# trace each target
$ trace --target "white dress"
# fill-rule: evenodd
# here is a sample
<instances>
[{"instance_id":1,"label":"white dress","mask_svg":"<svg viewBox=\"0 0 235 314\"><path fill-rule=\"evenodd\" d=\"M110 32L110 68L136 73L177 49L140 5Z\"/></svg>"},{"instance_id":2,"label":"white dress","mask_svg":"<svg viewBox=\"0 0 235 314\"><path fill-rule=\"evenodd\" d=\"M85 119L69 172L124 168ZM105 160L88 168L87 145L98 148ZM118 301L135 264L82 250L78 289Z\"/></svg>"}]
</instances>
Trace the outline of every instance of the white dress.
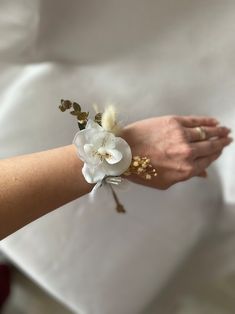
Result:
<instances>
[{"instance_id":1,"label":"white dress","mask_svg":"<svg viewBox=\"0 0 235 314\"><path fill-rule=\"evenodd\" d=\"M225 126L235 127L235 49L234 34L235 2L231 0L144 0L57 1L39 0L0 0L0 158L39 151L71 143L77 129L76 124L68 115L60 113L57 107L61 98L74 99L89 109L94 102L101 105L111 101L115 103L128 122L156 115L179 114L203 114L216 116ZM100 191L95 206L90 204L86 196L63 207L27 226L1 242L1 249L20 267L43 287L75 312L81 314L189 314L234 313L235 305L234 203L235 199L235 180L234 145L231 145L210 170L208 180L195 178L185 183L181 183L164 192L146 188L132 184L128 191L121 193L121 197L128 211L126 215L119 215L115 212L112 197L104 191Z\"/></svg>"}]
</instances>

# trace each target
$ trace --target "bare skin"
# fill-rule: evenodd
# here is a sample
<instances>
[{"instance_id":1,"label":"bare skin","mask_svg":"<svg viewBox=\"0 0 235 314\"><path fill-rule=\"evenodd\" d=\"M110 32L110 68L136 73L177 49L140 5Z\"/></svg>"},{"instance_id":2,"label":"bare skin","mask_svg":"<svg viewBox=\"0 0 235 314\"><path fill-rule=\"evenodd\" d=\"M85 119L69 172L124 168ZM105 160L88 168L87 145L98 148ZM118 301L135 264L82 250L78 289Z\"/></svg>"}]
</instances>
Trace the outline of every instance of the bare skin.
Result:
<instances>
[{"instance_id":1,"label":"bare skin","mask_svg":"<svg viewBox=\"0 0 235 314\"><path fill-rule=\"evenodd\" d=\"M0 161L0 240L29 223L59 207L90 192L93 187L84 180L81 170L84 163L77 158L76 149L73 145L67 146L33 154L16 157ZM147 181L132 177L130 179L141 184L150 186L159 189L165 189L178 182L189 179L194 176L205 176L205 170L214 160L218 158L222 151L232 140L228 137L229 129L217 126L217 122L211 118L189 117L182 117L166 116L139 121L128 126L124 129L122 135L130 145L134 155L149 156L153 165L158 171L158 176L151 181ZM198 134L194 127L199 125L204 126L207 136L206 141L199 141ZM211 137L215 138L212 144Z\"/></svg>"},{"instance_id":2,"label":"bare skin","mask_svg":"<svg viewBox=\"0 0 235 314\"><path fill-rule=\"evenodd\" d=\"M28 155L16 157L0 161L0 218L0 240L32 221L69 202L87 193L91 190L92 186L85 181L81 173L82 163L78 158L76 154L76 148L72 145Z\"/></svg>"},{"instance_id":3,"label":"bare skin","mask_svg":"<svg viewBox=\"0 0 235 314\"><path fill-rule=\"evenodd\" d=\"M223 149L231 143L232 139L228 136L230 132L229 128L219 126L218 121L212 118L205 117L181 116L163 116L135 122L124 129L123 136L131 146L132 150L137 155L141 155L148 156L151 160L152 165L157 169L158 176L149 181L147 181L135 176L130 178L133 181L140 184L163 190L167 189L174 184L178 182L187 180L195 176L203 177L207 177L206 168L221 155ZM200 136L195 127L202 126L206 134L206 139L203 141L200 140Z\"/></svg>"}]
</instances>

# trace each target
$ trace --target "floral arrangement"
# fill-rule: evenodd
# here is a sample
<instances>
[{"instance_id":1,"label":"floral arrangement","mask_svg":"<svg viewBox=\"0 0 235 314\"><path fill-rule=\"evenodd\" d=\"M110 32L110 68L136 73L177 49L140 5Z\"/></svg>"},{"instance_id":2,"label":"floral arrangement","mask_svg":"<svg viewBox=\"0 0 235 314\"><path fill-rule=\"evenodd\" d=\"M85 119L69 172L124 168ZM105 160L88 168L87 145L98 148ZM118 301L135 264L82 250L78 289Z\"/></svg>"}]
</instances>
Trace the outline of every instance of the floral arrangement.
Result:
<instances>
[{"instance_id":1,"label":"floral arrangement","mask_svg":"<svg viewBox=\"0 0 235 314\"><path fill-rule=\"evenodd\" d=\"M83 175L86 181L91 184L96 184L92 191L105 184L110 186L116 205L117 212L126 212L123 206L119 201L115 192L113 186L121 184L123 180L122 175L138 175L146 179L150 179L158 174L152 166L149 158L137 156L132 157L131 149L128 143L122 138L117 135L121 132L121 127L117 120L117 114L115 108L111 105L107 107L103 113L98 112L97 108L95 106L96 112L94 119L89 119L89 112L83 112L80 105L78 103L62 99L59 108L62 112L70 109L70 114L76 117L80 131L75 136L73 142L77 149L77 153L79 157L84 163L82 170Z\"/></svg>"}]
</instances>

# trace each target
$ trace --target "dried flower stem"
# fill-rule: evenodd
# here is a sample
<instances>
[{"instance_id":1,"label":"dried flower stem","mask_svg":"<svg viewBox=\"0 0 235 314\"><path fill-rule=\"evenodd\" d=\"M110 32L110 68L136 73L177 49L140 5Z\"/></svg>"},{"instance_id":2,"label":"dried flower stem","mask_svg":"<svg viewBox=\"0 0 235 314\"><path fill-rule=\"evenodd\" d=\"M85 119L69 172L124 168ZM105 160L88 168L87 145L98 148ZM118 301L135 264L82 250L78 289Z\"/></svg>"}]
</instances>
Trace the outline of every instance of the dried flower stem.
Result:
<instances>
[{"instance_id":1,"label":"dried flower stem","mask_svg":"<svg viewBox=\"0 0 235 314\"><path fill-rule=\"evenodd\" d=\"M112 186L112 184L109 184L110 188L112 192L113 197L116 204L116 211L119 213L125 213L126 211L124 207L120 202L117 195Z\"/></svg>"}]
</instances>

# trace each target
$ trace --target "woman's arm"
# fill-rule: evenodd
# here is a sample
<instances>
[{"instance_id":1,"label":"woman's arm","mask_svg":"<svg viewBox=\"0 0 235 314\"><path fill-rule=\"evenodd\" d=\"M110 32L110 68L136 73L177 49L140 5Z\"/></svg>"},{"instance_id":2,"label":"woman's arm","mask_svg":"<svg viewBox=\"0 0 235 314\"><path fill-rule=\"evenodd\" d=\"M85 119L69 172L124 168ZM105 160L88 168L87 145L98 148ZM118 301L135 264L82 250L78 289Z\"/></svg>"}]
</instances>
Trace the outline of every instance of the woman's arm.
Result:
<instances>
[{"instance_id":1,"label":"woman's arm","mask_svg":"<svg viewBox=\"0 0 235 314\"><path fill-rule=\"evenodd\" d=\"M0 240L38 218L63 205L90 192L93 186L86 182L82 174L83 162L78 158L74 144L64 147L28 155L8 159L0 161ZM206 169L214 160L218 158L224 148L232 142L228 135L230 130L224 127L219 127L217 122L213 118L193 117L185 117L165 116L139 121L125 127L121 135L130 145L133 155L148 156L151 160L152 165L157 169L158 176L149 181L132 176L127 178L141 184L160 189L165 189L178 182L189 179L194 176L202 176ZM206 136L205 140L201 141L196 126L203 126Z\"/></svg>"},{"instance_id":2,"label":"woman's arm","mask_svg":"<svg viewBox=\"0 0 235 314\"><path fill-rule=\"evenodd\" d=\"M81 170L83 165L76 153L76 147L73 145L63 147L28 155L16 157L9 159L0 161L0 240L27 224L57 208L87 193L92 189L92 185L88 184L84 179Z\"/></svg>"}]
</instances>

